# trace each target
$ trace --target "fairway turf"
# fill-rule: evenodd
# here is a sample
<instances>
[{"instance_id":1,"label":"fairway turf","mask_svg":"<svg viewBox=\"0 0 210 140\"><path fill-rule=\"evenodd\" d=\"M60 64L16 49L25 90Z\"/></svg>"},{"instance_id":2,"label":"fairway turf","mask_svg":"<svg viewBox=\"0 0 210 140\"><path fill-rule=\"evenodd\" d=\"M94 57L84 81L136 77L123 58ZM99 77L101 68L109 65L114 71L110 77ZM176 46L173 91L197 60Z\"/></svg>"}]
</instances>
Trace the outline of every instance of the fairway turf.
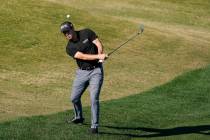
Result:
<instances>
[{"instance_id":1,"label":"fairway turf","mask_svg":"<svg viewBox=\"0 0 210 140\"><path fill-rule=\"evenodd\" d=\"M0 122L13 120L22 116L28 116L50 114L71 109L71 105L69 99L74 72L76 68L75 62L66 55L65 48L66 41L62 34L59 33L59 24L65 20L66 14L70 14L72 22L75 24L76 29L80 29L86 27L93 29L100 38L104 45L105 52L110 52L117 46L126 40L138 30L139 23L145 24L145 31L143 35L131 42L107 60L104 65L105 71L105 80L101 94L101 101L116 99L140 93L167 82L171 80L182 73L206 66L210 63L210 17L210 0L150 0L146 1L128 0L105 1L99 0L76 0L71 1L65 0L2 0L0 7L0 92ZM89 106L90 102L89 95L86 91L82 99L84 106Z\"/></svg>"},{"instance_id":2,"label":"fairway turf","mask_svg":"<svg viewBox=\"0 0 210 140\"><path fill-rule=\"evenodd\" d=\"M210 134L210 65L210 0L204 0L98 0L1 0L0 9L0 123L0 140L82 140L90 139L115 140L143 139L162 140L209 140ZM111 51L137 32L140 23L145 24L145 31L142 36L135 39L110 57L104 64L105 72L105 79L100 98L101 104L100 124L99 135L90 135L88 131L90 124L90 102L89 95L86 91L82 98L84 109L85 125L66 124L65 120L73 115L69 97L76 67L74 60L67 56L65 50L66 40L59 31L60 24L65 21L67 13L71 15L71 19L77 29L90 28L95 31L103 43L106 54Z\"/></svg>"},{"instance_id":3,"label":"fairway turf","mask_svg":"<svg viewBox=\"0 0 210 140\"><path fill-rule=\"evenodd\" d=\"M97 139L109 140L116 139L122 140L133 139L145 139L150 138L156 140L162 139L173 140L208 140L210 133L210 109L209 111L210 105L210 84L209 86L210 78L210 65L209 67L189 72L176 78L167 84L156 87L146 92L115 100L103 102L101 105L101 124L98 135L91 135L87 132L90 126L90 107L84 107L84 115L86 119L85 125L80 125L66 124L65 120L73 115L73 110L66 111L51 115L20 118L14 121L6 122L0 124L0 139L9 140L13 139L20 140L59 140L70 139L74 140L81 139L81 140L88 139L92 140Z\"/></svg>"}]
</instances>

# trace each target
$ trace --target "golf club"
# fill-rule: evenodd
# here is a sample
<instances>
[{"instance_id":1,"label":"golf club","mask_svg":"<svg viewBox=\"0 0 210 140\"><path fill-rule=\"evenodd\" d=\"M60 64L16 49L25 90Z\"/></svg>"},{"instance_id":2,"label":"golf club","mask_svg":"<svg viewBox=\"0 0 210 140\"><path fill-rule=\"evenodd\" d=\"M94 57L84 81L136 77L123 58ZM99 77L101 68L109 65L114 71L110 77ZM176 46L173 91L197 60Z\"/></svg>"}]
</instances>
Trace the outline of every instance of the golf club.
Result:
<instances>
[{"instance_id":1,"label":"golf club","mask_svg":"<svg viewBox=\"0 0 210 140\"><path fill-rule=\"evenodd\" d=\"M111 55L119 49L130 41L137 37L139 35L143 33L144 31L144 25L142 24L140 24L139 31L135 34L129 38L129 39L120 45L112 51L109 53L108 54L109 57Z\"/></svg>"}]
</instances>

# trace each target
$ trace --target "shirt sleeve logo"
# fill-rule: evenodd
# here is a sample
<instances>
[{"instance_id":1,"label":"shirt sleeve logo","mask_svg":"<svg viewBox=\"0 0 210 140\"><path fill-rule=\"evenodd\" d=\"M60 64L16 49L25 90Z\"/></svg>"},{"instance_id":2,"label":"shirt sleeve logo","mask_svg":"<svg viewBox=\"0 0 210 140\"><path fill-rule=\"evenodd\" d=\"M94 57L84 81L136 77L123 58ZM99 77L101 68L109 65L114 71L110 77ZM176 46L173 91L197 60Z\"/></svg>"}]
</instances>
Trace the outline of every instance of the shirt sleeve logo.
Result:
<instances>
[{"instance_id":1,"label":"shirt sleeve logo","mask_svg":"<svg viewBox=\"0 0 210 140\"><path fill-rule=\"evenodd\" d=\"M90 40L86 39L82 42L84 44L88 42Z\"/></svg>"}]
</instances>

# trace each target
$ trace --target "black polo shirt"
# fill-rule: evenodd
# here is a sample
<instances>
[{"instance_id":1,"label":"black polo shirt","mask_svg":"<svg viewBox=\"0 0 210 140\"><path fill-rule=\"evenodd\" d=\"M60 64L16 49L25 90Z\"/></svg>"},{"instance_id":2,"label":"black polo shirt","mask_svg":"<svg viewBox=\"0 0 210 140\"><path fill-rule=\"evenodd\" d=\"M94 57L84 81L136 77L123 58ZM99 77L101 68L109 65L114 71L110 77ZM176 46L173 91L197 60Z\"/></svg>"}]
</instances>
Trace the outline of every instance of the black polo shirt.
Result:
<instances>
[{"instance_id":1,"label":"black polo shirt","mask_svg":"<svg viewBox=\"0 0 210 140\"><path fill-rule=\"evenodd\" d=\"M67 54L74 58L75 55L78 51L83 53L86 54L98 54L98 50L95 44L91 42L97 38L97 35L92 30L88 29L82 29L84 30L75 31L77 35L77 41L69 41L67 45L66 50ZM77 64L79 68L85 68L95 66L99 65L98 64L98 60L86 60L76 59Z\"/></svg>"}]
</instances>

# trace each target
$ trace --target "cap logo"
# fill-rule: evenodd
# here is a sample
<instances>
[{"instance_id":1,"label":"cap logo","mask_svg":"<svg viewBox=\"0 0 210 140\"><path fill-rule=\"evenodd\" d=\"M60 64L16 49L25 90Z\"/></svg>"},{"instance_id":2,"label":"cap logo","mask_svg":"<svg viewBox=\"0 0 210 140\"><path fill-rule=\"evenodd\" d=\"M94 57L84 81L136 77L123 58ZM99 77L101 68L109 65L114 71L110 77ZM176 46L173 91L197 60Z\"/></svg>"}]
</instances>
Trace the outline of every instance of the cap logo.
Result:
<instances>
[{"instance_id":1,"label":"cap logo","mask_svg":"<svg viewBox=\"0 0 210 140\"><path fill-rule=\"evenodd\" d=\"M69 28L69 26L65 24L66 25L62 25L61 28L62 29Z\"/></svg>"}]
</instances>

